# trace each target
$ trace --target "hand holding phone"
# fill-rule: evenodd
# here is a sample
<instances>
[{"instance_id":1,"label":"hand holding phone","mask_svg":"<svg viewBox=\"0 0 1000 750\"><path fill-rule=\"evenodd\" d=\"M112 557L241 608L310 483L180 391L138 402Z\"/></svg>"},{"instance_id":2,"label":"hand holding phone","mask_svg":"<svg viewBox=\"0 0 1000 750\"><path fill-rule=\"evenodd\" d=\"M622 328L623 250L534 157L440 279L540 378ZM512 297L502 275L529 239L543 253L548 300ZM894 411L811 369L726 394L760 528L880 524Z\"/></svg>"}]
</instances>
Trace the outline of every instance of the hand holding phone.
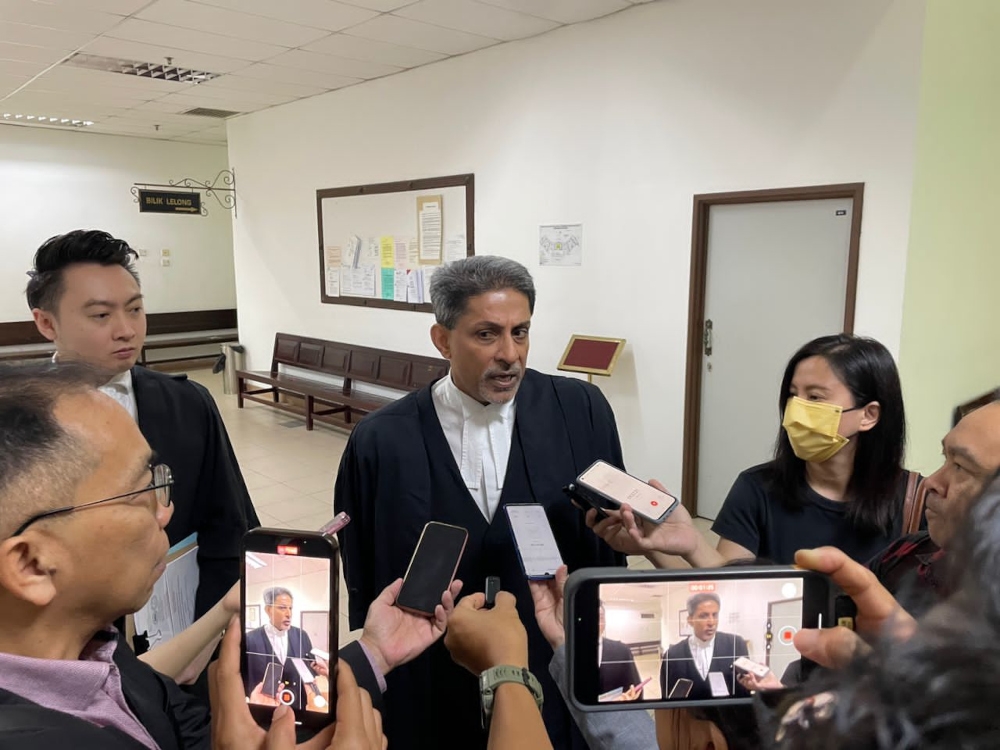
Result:
<instances>
[{"instance_id":1,"label":"hand holding phone","mask_svg":"<svg viewBox=\"0 0 1000 750\"><path fill-rule=\"evenodd\" d=\"M449 589L457 571L468 537L467 530L457 526L436 522L430 522L425 525L404 577L403 584L395 603L399 607L405 611L433 619L435 608L441 603L443 593Z\"/></svg>"},{"instance_id":2,"label":"hand holding phone","mask_svg":"<svg viewBox=\"0 0 1000 750\"><path fill-rule=\"evenodd\" d=\"M540 580L554 578L557 571L563 562L544 508L541 504L512 504L505 506L514 540L526 577L530 580Z\"/></svg>"},{"instance_id":3,"label":"hand holding phone","mask_svg":"<svg viewBox=\"0 0 1000 750\"><path fill-rule=\"evenodd\" d=\"M738 670L752 674L759 679L763 679L770 672L770 668L766 666L753 661L746 657L741 656L735 660L734 667Z\"/></svg>"},{"instance_id":4,"label":"hand holding phone","mask_svg":"<svg viewBox=\"0 0 1000 750\"><path fill-rule=\"evenodd\" d=\"M577 495L599 510L602 505L618 508L623 504L628 504L636 514L656 524L660 524L672 513L679 503L675 497L650 485L606 462L599 460L594 463L579 476L575 483Z\"/></svg>"}]
</instances>

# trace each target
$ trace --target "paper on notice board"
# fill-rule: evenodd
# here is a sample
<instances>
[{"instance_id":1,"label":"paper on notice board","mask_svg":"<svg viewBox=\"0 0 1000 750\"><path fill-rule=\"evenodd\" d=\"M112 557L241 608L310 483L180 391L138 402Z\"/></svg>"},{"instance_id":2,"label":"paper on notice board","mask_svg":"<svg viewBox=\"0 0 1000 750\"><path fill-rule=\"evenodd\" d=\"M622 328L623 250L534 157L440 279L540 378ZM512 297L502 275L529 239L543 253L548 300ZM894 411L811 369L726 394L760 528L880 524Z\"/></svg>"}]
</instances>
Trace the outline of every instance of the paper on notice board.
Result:
<instances>
[{"instance_id":1,"label":"paper on notice board","mask_svg":"<svg viewBox=\"0 0 1000 750\"><path fill-rule=\"evenodd\" d=\"M380 265L380 244L378 238L368 238L367 243L359 250L359 259L355 267L376 266Z\"/></svg>"},{"instance_id":2,"label":"paper on notice board","mask_svg":"<svg viewBox=\"0 0 1000 750\"><path fill-rule=\"evenodd\" d=\"M375 274L377 269L373 265L357 268L341 268L341 296L374 297L376 292Z\"/></svg>"},{"instance_id":3,"label":"paper on notice board","mask_svg":"<svg viewBox=\"0 0 1000 750\"><path fill-rule=\"evenodd\" d=\"M384 269L390 269L394 267L394 257L395 247L393 237L389 236L382 236L380 239L380 245L381 267Z\"/></svg>"},{"instance_id":4,"label":"paper on notice board","mask_svg":"<svg viewBox=\"0 0 1000 750\"><path fill-rule=\"evenodd\" d=\"M360 237L352 235L347 244L347 251L345 257L342 262L345 265L356 268L360 265L362 241Z\"/></svg>"},{"instance_id":5,"label":"paper on notice board","mask_svg":"<svg viewBox=\"0 0 1000 750\"><path fill-rule=\"evenodd\" d=\"M406 269L409 260L407 243L404 238L396 237L394 240L394 264L396 269Z\"/></svg>"},{"instance_id":6,"label":"paper on notice board","mask_svg":"<svg viewBox=\"0 0 1000 750\"><path fill-rule=\"evenodd\" d=\"M467 256L466 238L464 234L460 234L447 239L445 246L444 262L448 263L468 257Z\"/></svg>"},{"instance_id":7,"label":"paper on notice board","mask_svg":"<svg viewBox=\"0 0 1000 750\"><path fill-rule=\"evenodd\" d=\"M423 304L423 269L412 269L407 272L407 302L418 304Z\"/></svg>"},{"instance_id":8,"label":"paper on notice board","mask_svg":"<svg viewBox=\"0 0 1000 750\"><path fill-rule=\"evenodd\" d=\"M340 274L342 258L342 249L338 246L327 246L324 250L324 260L325 292L327 297L337 297L340 293Z\"/></svg>"},{"instance_id":9,"label":"paper on notice board","mask_svg":"<svg viewBox=\"0 0 1000 750\"><path fill-rule=\"evenodd\" d=\"M393 299L398 302L407 302L407 270L398 268L394 270L394 294Z\"/></svg>"},{"instance_id":10,"label":"paper on notice board","mask_svg":"<svg viewBox=\"0 0 1000 750\"><path fill-rule=\"evenodd\" d=\"M435 196L433 200L426 197L418 198L418 225L420 249L420 262L425 263L440 262L442 253L442 205L440 196Z\"/></svg>"},{"instance_id":11,"label":"paper on notice board","mask_svg":"<svg viewBox=\"0 0 1000 750\"><path fill-rule=\"evenodd\" d=\"M440 266L432 266L421 269L422 283L422 296L423 302L427 303L431 302L430 289L431 279Z\"/></svg>"},{"instance_id":12,"label":"paper on notice board","mask_svg":"<svg viewBox=\"0 0 1000 750\"><path fill-rule=\"evenodd\" d=\"M197 545L192 545L167 564L165 571L155 584L152 595L146 605L133 615L136 634L146 633L151 647L162 644L191 625L194 620L195 596L199 581L199 570L197 560Z\"/></svg>"},{"instance_id":13,"label":"paper on notice board","mask_svg":"<svg viewBox=\"0 0 1000 750\"><path fill-rule=\"evenodd\" d=\"M412 268L417 268L420 262L419 251L419 243L418 238L414 237L410 239L408 247L408 261L405 267Z\"/></svg>"},{"instance_id":14,"label":"paper on notice board","mask_svg":"<svg viewBox=\"0 0 1000 750\"><path fill-rule=\"evenodd\" d=\"M381 268L381 299L386 300L393 300L395 288L395 272L393 268Z\"/></svg>"},{"instance_id":15,"label":"paper on notice board","mask_svg":"<svg viewBox=\"0 0 1000 750\"><path fill-rule=\"evenodd\" d=\"M571 225L540 225L539 263L543 266L582 266L582 223Z\"/></svg>"}]
</instances>

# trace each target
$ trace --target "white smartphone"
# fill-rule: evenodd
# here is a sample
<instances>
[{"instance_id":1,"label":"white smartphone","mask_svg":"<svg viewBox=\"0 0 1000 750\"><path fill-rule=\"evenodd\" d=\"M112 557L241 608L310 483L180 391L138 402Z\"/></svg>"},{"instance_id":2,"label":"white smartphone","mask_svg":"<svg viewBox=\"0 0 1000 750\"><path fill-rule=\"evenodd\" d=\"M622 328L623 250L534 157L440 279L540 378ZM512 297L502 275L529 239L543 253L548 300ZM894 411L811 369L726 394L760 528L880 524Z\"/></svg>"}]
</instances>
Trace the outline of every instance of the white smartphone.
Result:
<instances>
[{"instance_id":1,"label":"white smartphone","mask_svg":"<svg viewBox=\"0 0 1000 750\"><path fill-rule=\"evenodd\" d=\"M770 672L770 668L766 666L753 661L746 657L740 656L734 663L735 668L752 674L759 679L763 679Z\"/></svg>"},{"instance_id":2,"label":"white smartphone","mask_svg":"<svg viewBox=\"0 0 1000 750\"><path fill-rule=\"evenodd\" d=\"M576 480L576 485L618 506L625 503L632 507L635 513L654 523L662 523L678 505L678 499L630 475L605 461L599 460L586 469Z\"/></svg>"},{"instance_id":3,"label":"white smartphone","mask_svg":"<svg viewBox=\"0 0 1000 750\"><path fill-rule=\"evenodd\" d=\"M505 506L514 540L525 575L530 580L554 579L556 571L563 563L560 553L543 506L539 504L511 504Z\"/></svg>"},{"instance_id":4,"label":"white smartphone","mask_svg":"<svg viewBox=\"0 0 1000 750\"><path fill-rule=\"evenodd\" d=\"M710 672L708 675L710 689L713 698L718 698L729 697L730 694L723 673L719 672Z\"/></svg>"}]
</instances>

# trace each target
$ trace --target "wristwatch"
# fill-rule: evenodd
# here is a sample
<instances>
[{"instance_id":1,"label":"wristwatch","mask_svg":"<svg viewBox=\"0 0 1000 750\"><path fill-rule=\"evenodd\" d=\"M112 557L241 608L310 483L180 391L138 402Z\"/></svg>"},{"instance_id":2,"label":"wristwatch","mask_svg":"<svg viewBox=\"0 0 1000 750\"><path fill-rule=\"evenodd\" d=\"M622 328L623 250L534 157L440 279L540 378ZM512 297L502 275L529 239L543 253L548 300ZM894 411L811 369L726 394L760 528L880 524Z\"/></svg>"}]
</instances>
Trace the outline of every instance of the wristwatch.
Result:
<instances>
[{"instance_id":1,"label":"wristwatch","mask_svg":"<svg viewBox=\"0 0 1000 750\"><path fill-rule=\"evenodd\" d=\"M540 711L543 704L543 693L541 685L532 673L526 668L504 665L498 665L484 671L480 676L480 686L482 717L482 727L488 730L492 716L496 689L499 685L506 683L516 683L524 685L532 695Z\"/></svg>"}]
</instances>

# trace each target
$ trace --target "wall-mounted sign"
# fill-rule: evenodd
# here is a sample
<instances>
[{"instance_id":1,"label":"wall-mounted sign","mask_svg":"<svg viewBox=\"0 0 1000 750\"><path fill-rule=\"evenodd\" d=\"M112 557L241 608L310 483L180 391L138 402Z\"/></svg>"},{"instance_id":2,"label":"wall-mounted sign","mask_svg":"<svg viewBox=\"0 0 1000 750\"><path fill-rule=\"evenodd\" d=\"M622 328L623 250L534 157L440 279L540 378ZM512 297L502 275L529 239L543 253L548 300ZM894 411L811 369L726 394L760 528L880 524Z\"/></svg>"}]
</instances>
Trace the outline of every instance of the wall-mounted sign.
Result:
<instances>
[{"instance_id":1,"label":"wall-mounted sign","mask_svg":"<svg viewBox=\"0 0 1000 750\"><path fill-rule=\"evenodd\" d=\"M138 189L140 212L201 215L201 195L197 192L181 192L148 190Z\"/></svg>"}]
</instances>

